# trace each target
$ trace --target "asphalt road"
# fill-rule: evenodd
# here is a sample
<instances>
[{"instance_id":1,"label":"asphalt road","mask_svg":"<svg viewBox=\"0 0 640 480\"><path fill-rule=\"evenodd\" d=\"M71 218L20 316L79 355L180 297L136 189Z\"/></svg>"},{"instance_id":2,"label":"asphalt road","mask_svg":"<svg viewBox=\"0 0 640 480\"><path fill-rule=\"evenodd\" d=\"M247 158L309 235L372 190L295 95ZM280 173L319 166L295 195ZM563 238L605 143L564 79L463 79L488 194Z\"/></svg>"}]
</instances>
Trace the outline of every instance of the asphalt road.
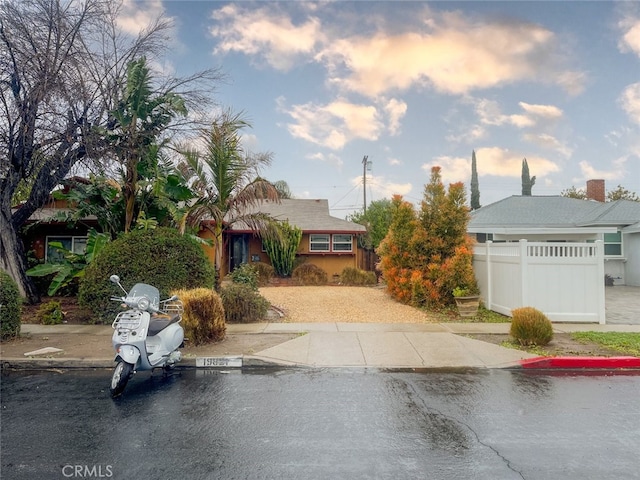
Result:
<instances>
[{"instance_id":1,"label":"asphalt road","mask_svg":"<svg viewBox=\"0 0 640 480\"><path fill-rule=\"evenodd\" d=\"M146 479L524 479L631 479L640 477L640 375L555 375L499 370L444 372L390 372L374 370L339 370L258 369L253 371L209 371L183 370L169 378L139 373L130 383L123 397L112 401L108 394L109 371L10 372L1 376L1 475L2 480L83 478Z\"/></svg>"}]
</instances>

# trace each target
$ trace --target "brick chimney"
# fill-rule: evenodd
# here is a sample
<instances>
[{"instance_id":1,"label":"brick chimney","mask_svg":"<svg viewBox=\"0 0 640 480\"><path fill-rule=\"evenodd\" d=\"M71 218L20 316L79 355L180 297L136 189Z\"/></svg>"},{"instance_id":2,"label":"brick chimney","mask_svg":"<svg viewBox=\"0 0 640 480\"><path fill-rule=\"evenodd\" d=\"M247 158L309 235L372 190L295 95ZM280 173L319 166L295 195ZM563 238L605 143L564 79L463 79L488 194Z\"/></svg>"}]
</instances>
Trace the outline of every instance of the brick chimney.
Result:
<instances>
[{"instance_id":1,"label":"brick chimney","mask_svg":"<svg viewBox=\"0 0 640 480\"><path fill-rule=\"evenodd\" d=\"M586 193L587 199L601 202L605 202L605 179L594 179L586 181Z\"/></svg>"}]
</instances>

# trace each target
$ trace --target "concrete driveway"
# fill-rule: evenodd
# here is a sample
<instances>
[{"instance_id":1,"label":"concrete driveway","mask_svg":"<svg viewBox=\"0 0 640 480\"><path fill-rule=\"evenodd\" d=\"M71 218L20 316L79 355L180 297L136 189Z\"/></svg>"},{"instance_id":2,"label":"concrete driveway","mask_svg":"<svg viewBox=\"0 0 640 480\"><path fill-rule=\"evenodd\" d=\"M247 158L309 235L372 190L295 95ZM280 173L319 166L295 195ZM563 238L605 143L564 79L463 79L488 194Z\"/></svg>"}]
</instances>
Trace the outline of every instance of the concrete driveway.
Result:
<instances>
[{"instance_id":1,"label":"concrete driveway","mask_svg":"<svg viewBox=\"0 0 640 480\"><path fill-rule=\"evenodd\" d=\"M640 325L640 287L624 286L605 287L605 306L606 324L612 324Z\"/></svg>"}]
</instances>

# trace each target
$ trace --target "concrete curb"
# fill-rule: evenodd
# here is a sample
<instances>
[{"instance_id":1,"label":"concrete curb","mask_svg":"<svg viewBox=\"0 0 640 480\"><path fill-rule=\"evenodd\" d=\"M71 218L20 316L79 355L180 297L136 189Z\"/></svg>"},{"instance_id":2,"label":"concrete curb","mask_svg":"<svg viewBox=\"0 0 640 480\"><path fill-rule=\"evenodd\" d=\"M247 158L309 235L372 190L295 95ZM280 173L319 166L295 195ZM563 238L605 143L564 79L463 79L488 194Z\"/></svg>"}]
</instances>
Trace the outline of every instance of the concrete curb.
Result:
<instances>
[{"instance_id":1,"label":"concrete curb","mask_svg":"<svg viewBox=\"0 0 640 480\"><path fill-rule=\"evenodd\" d=\"M608 370L621 369L640 369L640 358L636 357L622 356L620 357L538 357L530 359L525 359L520 362L521 368L530 369L604 369Z\"/></svg>"}]
</instances>

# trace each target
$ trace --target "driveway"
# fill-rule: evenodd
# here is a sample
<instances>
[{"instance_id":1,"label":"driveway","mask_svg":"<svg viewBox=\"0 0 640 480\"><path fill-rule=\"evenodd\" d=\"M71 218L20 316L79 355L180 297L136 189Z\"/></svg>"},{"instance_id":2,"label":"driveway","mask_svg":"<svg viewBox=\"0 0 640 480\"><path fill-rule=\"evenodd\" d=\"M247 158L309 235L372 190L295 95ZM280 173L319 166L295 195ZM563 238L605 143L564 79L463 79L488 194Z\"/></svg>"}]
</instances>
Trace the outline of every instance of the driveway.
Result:
<instances>
[{"instance_id":1,"label":"driveway","mask_svg":"<svg viewBox=\"0 0 640 480\"><path fill-rule=\"evenodd\" d=\"M605 287L605 311L607 324L627 324L640 325L640 287L624 286Z\"/></svg>"}]
</instances>

